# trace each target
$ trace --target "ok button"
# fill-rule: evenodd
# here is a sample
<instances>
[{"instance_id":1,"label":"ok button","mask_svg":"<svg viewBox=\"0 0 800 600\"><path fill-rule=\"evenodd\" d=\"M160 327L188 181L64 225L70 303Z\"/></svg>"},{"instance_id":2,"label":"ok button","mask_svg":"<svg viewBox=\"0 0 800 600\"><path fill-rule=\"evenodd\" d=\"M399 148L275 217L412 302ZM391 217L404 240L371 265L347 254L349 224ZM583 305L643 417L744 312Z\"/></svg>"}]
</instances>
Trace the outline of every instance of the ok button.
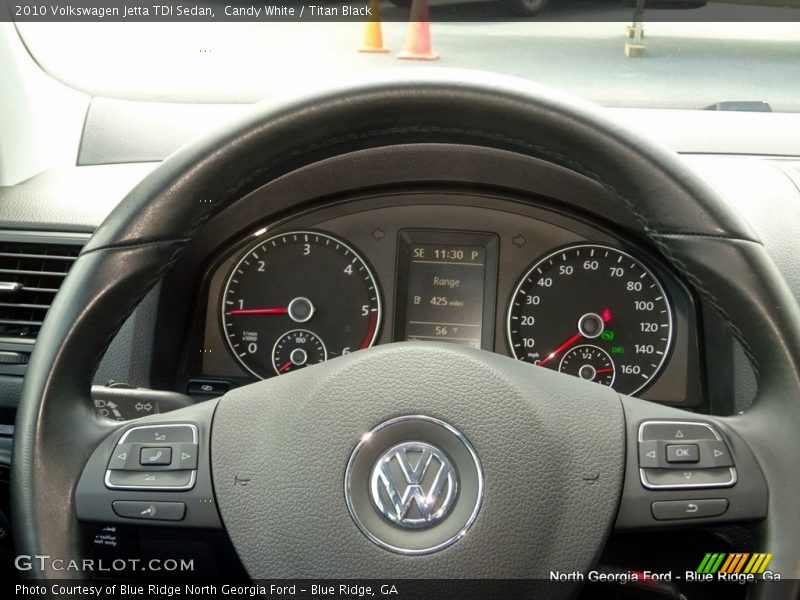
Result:
<instances>
[{"instance_id":1,"label":"ok button","mask_svg":"<svg viewBox=\"0 0 800 600\"><path fill-rule=\"evenodd\" d=\"M697 444L673 444L666 446L666 458L668 463L694 463L699 462L699 449Z\"/></svg>"}]
</instances>

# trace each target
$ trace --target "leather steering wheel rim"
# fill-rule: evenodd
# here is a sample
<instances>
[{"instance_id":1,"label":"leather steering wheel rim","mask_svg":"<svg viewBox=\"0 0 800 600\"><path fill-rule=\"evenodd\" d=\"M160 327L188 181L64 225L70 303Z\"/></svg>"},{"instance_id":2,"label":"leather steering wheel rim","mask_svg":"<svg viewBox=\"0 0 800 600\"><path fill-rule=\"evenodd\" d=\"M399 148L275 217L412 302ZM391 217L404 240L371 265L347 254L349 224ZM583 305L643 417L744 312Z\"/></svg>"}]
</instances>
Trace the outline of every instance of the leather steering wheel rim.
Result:
<instances>
[{"instance_id":1,"label":"leather steering wheel rim","mask_svg":"<svg viewBox=\"0 0 800 600\"><path fill-rule=\"evenodd\" d=\"M749 412L722 420L746 440L760 463L769 488L769 515L760 528L761 542L775 555L773 566L789 578L800 578L800 524L792 507L800 485L795 466L779 457L800 454L800 312L781 274L749 226L670 150L607 120L595 106L541 86L512 78L460 71L430 70L377 77L300 98L260 105L244 119L173 154L133 190L98 229L77 260L49 312L29 365L16 422L13 457L12 504L17 551L21 553L74 557L83 555L81 528L74 515L74 490L89 453L114 427L95 417L89 394L92 375L108 343L142 297L161 278L196 232L211 218L251 189L304 165L352 150L403 143L443 142L493 147L533 156L570 168L602 184L639 224L643 235L719 312L744 347L758 375L759 395ZM35 569L27 575L36 578L61 578L75 574Z\"/></svg>"}]
</instances>

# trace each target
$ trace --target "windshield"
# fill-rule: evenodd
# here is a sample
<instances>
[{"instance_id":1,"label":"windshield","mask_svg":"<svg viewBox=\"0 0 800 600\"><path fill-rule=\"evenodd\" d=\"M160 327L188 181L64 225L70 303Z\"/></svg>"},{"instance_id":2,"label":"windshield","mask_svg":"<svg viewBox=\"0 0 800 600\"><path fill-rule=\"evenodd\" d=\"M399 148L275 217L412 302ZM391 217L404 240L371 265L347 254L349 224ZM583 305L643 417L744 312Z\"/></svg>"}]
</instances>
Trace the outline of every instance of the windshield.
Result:
<instances>
[{"instance_id":1,"label":"windshield","mask_svg":"<svg viewBox=\"0 0 800 600\"><path fill-rule=\"evenodd\" d=\"M431 0L427 43L436 60L402 60L395 56L412 42L426 42L409 28L409 1L380 2L381 23L360 20L269 21L262 15L240 16L240 22L157 22L157 17L140 22L20 22L16 25L31 54L44 69L63 82L96 96L177 102L251 102L278 93L345 76L369 77L372 70L417 67L461 67L514 75L564 89L609 107L711 108L800 112L800 23L792 21L800 10L789 8L768 8L776 22L712 22L726 5L713 2L687 10L645 9L641 15L641 29L633 26L634 8L618 1L567 4L554 0L531 16L511 16L508 1L459 3ZM267 6L242 4L216 6L221 15ZM389 52L358 52L371 41ZM800 6L800 0L775 0L778 6ZM642 48L639 54L629 49L639 44ZM331 2L326 7L342 7L341 3ZM535 4L543 0L516 0Z\"/></svg>"}]
</instances>

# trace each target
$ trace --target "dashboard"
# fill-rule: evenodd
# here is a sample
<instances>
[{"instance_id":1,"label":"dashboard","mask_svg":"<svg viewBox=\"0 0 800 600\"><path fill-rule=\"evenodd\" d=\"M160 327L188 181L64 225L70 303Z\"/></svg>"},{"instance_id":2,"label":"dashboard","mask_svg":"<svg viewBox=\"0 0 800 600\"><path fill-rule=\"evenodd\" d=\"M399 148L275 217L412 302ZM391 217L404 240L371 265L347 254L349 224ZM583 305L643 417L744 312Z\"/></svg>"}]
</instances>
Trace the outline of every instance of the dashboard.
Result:
<instances>
[{"instance_id":1,"label":"dashboard","mask_svg":"<svg viewBox=\"0 0 800 600\"><path fill-rule=\"evenodd\" d=\"M235 264L254 246L276 236L307 231L334 239L348 247L371 274L376 290L374 346L428 334L431 327L435 338L469 337L486 350L513 357L515 350L507 331L514 292L529 291L521 282L541 268L553 283L541 292L540 312L515 314L522 319L534 317L534 327L519 334L535 347L523 350L532 363L570 341L544 368L590 374L624 392L622 369L644 368L644 374L626 373L642 380L633 395L710 414L730 414L746 409L755 394L755 375L743 350L702 297L675 270L661 261L603 190L578 177L531 160L522 161L511 154L439 147L378 150L370 157L350 155L251 190L236 205L208 221L160 286L149 293L116 336L95 374L93 396L100 415L124 420L199 402L264 377L276 377L271 361L279 337L297 329L307 329L323 343L327 361L363 345L368 326L357 313L351 319L363 328L349 345L339 333L320 330L322 315L338 301L324 284L316 299L309 290L320 282L319 272L344 263L314 260L313 270L301 269L303 254L256 280L256 297L244 289L242 308L287 308L293 298L306 297L318 311L302 324L284 314L252 318L269 329L259 341L264 371L253 373L233 351L224 327L222 297ZM15 186L0 188L0 221L7 243L19 244L21 234L45 248L56 239L81 245L127 191L155 167L152 163L79 167L46 173ZM683 156L753 224L795 290L800 288L795 259L796 238L774 214L797 218L798 162L761 157ZM626 256L664 291L665 306L649 312L669 318L669 334L665 348L652 346L657 360L630 364L614 345L627 350L644 339L622 319L631 302L662 302L611 286L611 263L588 273L577 251L588 245L612 249L615 257ZM0 420L12 424L26 365L0 364ZM600 315L608 307L611 319L596 338L572 340L583 314ZM428 265L427 270L409 270L409 254L416 250L443 250L455 265ZM0 339L3 351L29 356L33 340ZM470 324L471 337L461 331L408 321ZM478 251L483 267L469 266L458 252ZM416 290L429 294L427 305L408 305ZM448 307L430 305L433 295L448 297ZM442 293L432 294L433 276L443 280ZM421 309L441 313L433 319L417 317ZM569 248L576 252L567 265L559 254ZM244 316L230 316L234 327L244 327ZM294 339L280 349L290 360ZM560 267L573 267L575 278L560 273ZM554 275L545 264L556 257ZM606 369L609 356L613 365L613 380ZM273 299L259 295L284 290ZM298 285L296 292L286 287L288 280ZM451 297L465 306L449 306ZM365 301L352 305L360 313Z\"/></svg>"},{"instance_id":2,"label":"dashboard","mask_svg":"<svg viewBox=\"0 0 800 600\"><path fill-rule=\"evenodd\" d=\"M380 193L314 208L254 227L226 243L208 264L190 339L200 341L201 352L186 352L187 385L196 392L216 393L263 378L275 377L375 345L403 341L455 343L487 350L614 388L618 391L666 403L699 406L703 399L696 305L690 289L641 245L592 220L516 198L453 190Z\"/></svg>"},{"instance_id":3,"label":"dashboard","mask_svg":"<svg viewBox=\"0 0 800 600\"><path fill-rule=\"evenodd\" d=\"M296 372L330 360L346 367L342 355L368 356L368 348L397 342L458 344L511 357L542 373L542 382L561 373L635 396L708 414L730 414L738 408L742 365L734 339L692 285L655 250L642 228L620 216L618 196L580 172L496 148L451 147L445 142L358 150L295 168L291 163L273 178L266 165L224 199L232 201L193 227L183 255L167 261L164 280L147 295L133 314L108 315L127 320L96 373L92 397L99 415L122 420L205 400L260 379L279 379L277 389ZM37 206L31 221L40 234L62 232L76 221L76 250L98 223L90 214L86 228L73 210L46 211ZM52 251L53 236L40 254L18 244L6 253L45 265L64 258L65 265L59 271L13 267L22 276L64 278L71 253ZM590 400L580 412L577 396L558 398L558 419L567 424L594 404ZM43 189L34 182L0 194L27 207ZM35 339L15 339L3 352L8 359L24 360ZM768 170L787 187L795 181L765 161L750 169ZM19 322L21 310L46 310L45 304L26 301L10 308ZM10 214L14 231L33 209L17 213L5 207L0 215ZM22 363L6 366L9 380L25 373ZM587 385L589 400L604 396L603 388ZM363 398L381 393L374 385L365 385ZM214 202L216 198L201 196L187 201ZM436 371L448 376L447 360ZM760 189L757 197L767 202L770 195ZM213 401L195 409L212 411ZM346 415L337 404L330 414ZM479 400L492 405L491 392ZM276 401L267 394L258 403ZM46 286L55 297L57 285ZM725 178L735 169L723 167Z\"/></svg>"}]
</instances>

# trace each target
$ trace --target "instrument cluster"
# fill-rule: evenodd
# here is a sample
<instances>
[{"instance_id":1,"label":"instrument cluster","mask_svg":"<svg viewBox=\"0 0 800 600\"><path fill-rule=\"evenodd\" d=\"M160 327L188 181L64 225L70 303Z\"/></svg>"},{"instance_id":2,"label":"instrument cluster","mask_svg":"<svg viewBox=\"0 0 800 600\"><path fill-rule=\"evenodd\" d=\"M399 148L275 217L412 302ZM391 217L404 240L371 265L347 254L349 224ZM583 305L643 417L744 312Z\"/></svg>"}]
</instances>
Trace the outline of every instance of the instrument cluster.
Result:
<instances>
[{"instance_id":1,"label":"instrument cluster","mask_svg":"<svg viewBox=\"0 0 800 600\"><path fill-rule=\"evenodd\" d=\"M453 343L505 354L527 363L614 388L622 393L685 404L701 394L696 374L697 336L692 296L676 277L639 245L619 238L608 230L566 215L498 199L477 206L451 197L439 200L388 198L361 207L358 202L299 215L234 241L210 273L204 336L205 345L218 351L203 357L201 377L224 378L233 385L282 375L382 343L409 341Z\"/></svg>"}]
</instances>

